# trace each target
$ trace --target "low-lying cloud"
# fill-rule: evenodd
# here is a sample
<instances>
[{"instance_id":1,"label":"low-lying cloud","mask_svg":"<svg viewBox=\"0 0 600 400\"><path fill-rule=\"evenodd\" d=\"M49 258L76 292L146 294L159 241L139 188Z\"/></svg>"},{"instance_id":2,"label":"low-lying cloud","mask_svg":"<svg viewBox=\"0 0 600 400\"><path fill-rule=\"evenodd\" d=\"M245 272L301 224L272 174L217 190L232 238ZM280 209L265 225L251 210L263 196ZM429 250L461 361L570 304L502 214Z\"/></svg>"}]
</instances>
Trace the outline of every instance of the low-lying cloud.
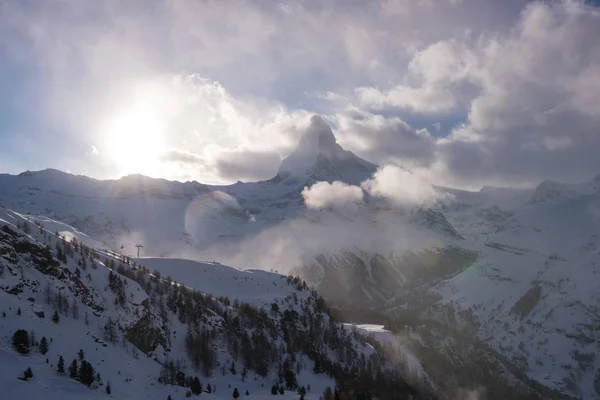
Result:
<instances>
[{"instance_id":1,"label":"low-lying cloud","mask_svg":"<svg viewBox=\"0 0 600 400\"><path fill-rule=\"evenodd\" d=\"M360 185L374 197L380 197L385 198L399 205L430 205L443 200L448 199L448 195L439 191L428 181L417 173L409 171L397 166L389 165L378 170L371 179L365 181Z\"/></svg>"},{"instance_id":2,"label":"low-lying cloud","mask_svg":"<svg viewBox=\"0 0 600 400\"><path fill-rule=\"evenodd\" d=\"M344 205L361 203L363 200L363 191L360 187L346 184L340 181L336 181L332 183L326 182L318 182L310 187L305 187L302 193L306 206L312 209L321 209L333 206L344 206Z\"/></svg>"},{"instance_id":3,"label":"low-lying cloud","mask_svg":"<svg viewBox=\"0 0 600 400\"><path fill-rule=\"evenodd\" d=\"M335 206L344 206L350 204L359 204L363 202L365 192L374 197L385 199L398 206L412 206L419 205L430 206L438 202L450 199L450 195L437 189L421 174L409 171L394 165L388 165L381 168L369 179L362 182L360 186L351 185L338 181L332 183L326 182L319 182L309 187L305 187L302 193L306 206L311 209L322 209Z\"/></svg>"}]
</instances>

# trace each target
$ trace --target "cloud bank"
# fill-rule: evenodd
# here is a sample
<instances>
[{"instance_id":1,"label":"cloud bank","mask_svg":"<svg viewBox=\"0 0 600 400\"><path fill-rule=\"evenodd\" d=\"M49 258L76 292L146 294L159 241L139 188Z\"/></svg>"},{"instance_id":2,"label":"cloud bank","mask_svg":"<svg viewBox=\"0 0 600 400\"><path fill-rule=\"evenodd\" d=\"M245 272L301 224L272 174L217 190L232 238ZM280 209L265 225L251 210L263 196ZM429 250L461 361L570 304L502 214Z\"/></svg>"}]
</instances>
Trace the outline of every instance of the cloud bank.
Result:
<instances>
[{"instance_id":1,"label":"cloud bank","mask_svg":"<svg viewBox=\"0 0 600 400\"><path fill-rule=\"evenodd\" d=\"M332 182L334 183L324 182L318 182L310 187L305 187L301 194L307 207L313 209L322 209L331 206L341 206L363 202L363 192L360 187L349 185L339 181Z\"/></svg>"}]
</instances>

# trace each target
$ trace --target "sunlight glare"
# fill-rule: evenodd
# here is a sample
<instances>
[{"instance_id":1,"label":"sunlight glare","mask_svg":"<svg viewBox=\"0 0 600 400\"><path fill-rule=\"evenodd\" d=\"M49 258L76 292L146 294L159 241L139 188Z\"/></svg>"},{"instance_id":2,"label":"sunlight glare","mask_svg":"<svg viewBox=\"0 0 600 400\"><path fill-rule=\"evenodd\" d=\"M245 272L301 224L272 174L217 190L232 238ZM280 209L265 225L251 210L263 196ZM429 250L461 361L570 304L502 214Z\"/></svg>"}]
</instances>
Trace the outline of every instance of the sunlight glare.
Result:
<instances>
[{"instance_id":1,"label":"sunlight glare","mask_svg":"<svg viewBox=\"0 0 600 400\"><path fill-rule=\"evenodd\" d=\"M141 103L135 105L114 118L108 125L105 135L105 145L107 152L118 168L121 175L138 173L152 176L158 170L160 162L160 155L163 149L164 129L158 110L146 103Z\"/></svg>"}]
</instances>

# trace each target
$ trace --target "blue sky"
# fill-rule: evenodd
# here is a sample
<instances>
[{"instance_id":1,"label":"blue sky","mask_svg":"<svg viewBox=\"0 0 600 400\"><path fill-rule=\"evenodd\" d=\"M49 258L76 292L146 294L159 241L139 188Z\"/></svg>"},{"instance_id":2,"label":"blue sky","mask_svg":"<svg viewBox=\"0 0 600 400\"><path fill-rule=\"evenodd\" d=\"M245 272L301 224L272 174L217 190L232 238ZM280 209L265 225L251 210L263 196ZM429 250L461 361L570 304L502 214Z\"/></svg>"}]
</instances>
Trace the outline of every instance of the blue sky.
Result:
<instances>
[{"instance_id":1,"label":"blue sky","mask_svg":"<svg viewBox=\"0 0 600 400\"><path fill-rule=\"evenodd\" d=\"M544 179L580 181L599 173L600 65L600 16L596 5L573 0L546 2L462 0L301 1L295 2L158 0L121 2L113 0L71 2L64 0L18 2L0 0L0 171L13 173L50 167L100 178L112 178L136 172L171 179L219 183L270 178L276 173L280 160L292 151L313 113L325 116L341 145L375 163L400 165L436 183L476 189L483 185L533 185Z\"/></svg>"}]
</instances>

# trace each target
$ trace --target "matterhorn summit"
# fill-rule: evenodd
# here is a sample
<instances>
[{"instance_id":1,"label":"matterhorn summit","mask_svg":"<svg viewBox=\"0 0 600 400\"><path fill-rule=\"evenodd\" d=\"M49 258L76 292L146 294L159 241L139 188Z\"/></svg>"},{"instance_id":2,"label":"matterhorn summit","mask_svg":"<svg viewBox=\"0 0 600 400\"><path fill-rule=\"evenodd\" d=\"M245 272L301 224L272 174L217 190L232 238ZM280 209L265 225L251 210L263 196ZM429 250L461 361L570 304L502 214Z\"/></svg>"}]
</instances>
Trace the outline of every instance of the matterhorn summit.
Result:
<instances>
[{"instance_id":1,"label":"matterhorn summit","mask_svg":"<svg viewBox=\"0 0 600 400\"><path fill-rule=\"evenodd\" d=\"M358 184L372 175L376 169L375 165L358 157L350 151L345 150L338 144L331 128L321 116L314 115L311 119L309 128L300 140L294 152L284 159L279 169L278 178L285 179L311 178L316 181L333 181L338 180L350 184Z\"/></svg>"}]
</instances>

